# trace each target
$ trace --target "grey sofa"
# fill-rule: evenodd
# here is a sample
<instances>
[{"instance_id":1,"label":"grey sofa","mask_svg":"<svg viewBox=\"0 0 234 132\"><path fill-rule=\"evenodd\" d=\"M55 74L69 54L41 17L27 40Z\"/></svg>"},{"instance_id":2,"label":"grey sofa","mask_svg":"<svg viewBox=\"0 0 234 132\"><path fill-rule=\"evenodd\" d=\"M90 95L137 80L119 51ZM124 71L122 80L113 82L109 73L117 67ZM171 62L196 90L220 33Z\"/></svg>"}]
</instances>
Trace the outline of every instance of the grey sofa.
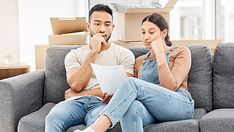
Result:
<instances>
[{"instance_id":1,"label":"grey sofa","mask_svg":"<svg viewBox=\"0 0 234 132\"><path fill-rule=\"evenodd\" d=\"M221 44L217 47L213 58L210 52L210 49L203 45L195 46L189 46L192 54L192 66L189 75L189 89L195 101L195 108L194 118L189 120L166 122L145 126L145 131L170 132L230 132L234 132L234 54L234 44ZM64 56L73 48L78 48L76 47L52 47L47 50L46 61L46 70L36 71L10 78L6 79L0 81L0 132L12 132L16 131L21 132L44 132L45 117L53 106L64 99L64 92L68 87L66 80L64 64ZM136 57L147 52L144 48L136 48L130 48ZM77 128L84 129L85 125L80 125L69 128L67 132L72 131ZM119 124L109 131L114 132L122 131Z\"/></svg>"}]
</instances>

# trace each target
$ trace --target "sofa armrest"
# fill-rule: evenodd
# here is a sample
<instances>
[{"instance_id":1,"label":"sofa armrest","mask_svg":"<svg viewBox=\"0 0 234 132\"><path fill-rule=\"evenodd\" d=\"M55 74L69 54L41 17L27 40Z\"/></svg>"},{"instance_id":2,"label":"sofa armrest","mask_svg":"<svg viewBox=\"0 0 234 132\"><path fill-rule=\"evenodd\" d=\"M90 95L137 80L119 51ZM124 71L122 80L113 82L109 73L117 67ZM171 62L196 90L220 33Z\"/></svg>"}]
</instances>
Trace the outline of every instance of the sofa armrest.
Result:
<instances>
[{"instance_id":1,"label":"sofa armrest","mask_svg":"<svg viewBox=\"0 0 234 132\"><path fill-rule=\"evenodd\" d=\"M17 125L18 125L18 121L24 116L37 110L43 105L43 93L44 81L45 75L44 77L45 71L43 70L39 70L41 71L36 71L9 78L2 80L0 80L0 116L1 114L0 126L1 130L6 131L16 131Z\"/></svg>"}]
</instances>

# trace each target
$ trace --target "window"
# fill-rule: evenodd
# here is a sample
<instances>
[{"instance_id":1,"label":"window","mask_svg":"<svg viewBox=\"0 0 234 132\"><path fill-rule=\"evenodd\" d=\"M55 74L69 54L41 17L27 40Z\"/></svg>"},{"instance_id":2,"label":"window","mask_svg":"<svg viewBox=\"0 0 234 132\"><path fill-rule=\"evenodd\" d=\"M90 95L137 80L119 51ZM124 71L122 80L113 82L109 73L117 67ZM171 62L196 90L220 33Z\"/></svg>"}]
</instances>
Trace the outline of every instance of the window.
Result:
<instances>
[{"instance_id":1,"label":"window","mask_svg":"<svg viewBox=\"0 0 234 132\"><path fill-rule=\"evenodd\" d=\"M232 0L177 0L177 2L174 8L170 13L170 19L171 39L181 40L179 39L193 39L197 40L204 39L212 39L223 40L223 42L234 42L234 9L232 5L234 5L234 1Z\"/></svg>"},{"instance_id":2,"label":"window","mask_svg":"<svg viewBox=\"0 0 234 132\"><path fill-rule=\"evenodd\" d=\"M217 39L221 39L225 42L234 42L234 10L233 6L234 2L233 0L216 0L216 37Z\"/></svg>"},{"instance_id":3,"label":"window","mask_svg":"<svg viewBox=\"0 0 234 132\"><path fill-rule=\"evenodd\" d=\"M213 12L214 12L214 6L213 8L214 2L211 1L213 0L177 0L177 2L173 9L170 13L170 28L172 33L171 34L171 38L174 39L178 40L185 39L189 40L190 39L196 40L207 39L215 39L215 29L214 31L215 24Z\"/></svg>"}]
</instances>

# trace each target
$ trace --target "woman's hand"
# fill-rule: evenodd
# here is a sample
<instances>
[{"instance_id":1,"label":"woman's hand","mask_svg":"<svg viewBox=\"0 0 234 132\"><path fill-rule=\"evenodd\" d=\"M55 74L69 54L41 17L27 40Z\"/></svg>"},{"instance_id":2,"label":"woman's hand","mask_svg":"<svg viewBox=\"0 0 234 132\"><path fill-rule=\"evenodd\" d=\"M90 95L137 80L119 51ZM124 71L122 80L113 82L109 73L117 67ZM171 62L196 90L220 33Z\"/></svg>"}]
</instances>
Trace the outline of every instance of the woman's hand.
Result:
<instances>
[{"instance_id":1,"label":"woman's hand","mask_svg":"<svg viewBox=\"0 0 234 132\"><path fill-rule=\"evenodd\" d=\"M157 48L163 46L164 42L162 38L160 37L155 40L153 41L152 42L151 44L152 48Z\"/></svg>"},{"instance_id":2,"label":"woman's hand","mask_svg":"<svg viewBox=\"0 0 234 132\"><path fill-rule=\"evenodd\" d=\"M155 54L156 55L160 53L164 53L164 46L163 45L165 44L164 40L160 37L158 38L151 43L151 45L152 49Z\"/></svg>"},{"instance_id":3,"label":"woman's hand","mask_svg":"<svg viewBox=\"0 0 234 132\"><path fill-rule=\"evenodd\" d=\"M110 95L106 93L103 93L102 98L102 102L107 104L111 99L113 95Z\"/></svg>"}]
</instances>

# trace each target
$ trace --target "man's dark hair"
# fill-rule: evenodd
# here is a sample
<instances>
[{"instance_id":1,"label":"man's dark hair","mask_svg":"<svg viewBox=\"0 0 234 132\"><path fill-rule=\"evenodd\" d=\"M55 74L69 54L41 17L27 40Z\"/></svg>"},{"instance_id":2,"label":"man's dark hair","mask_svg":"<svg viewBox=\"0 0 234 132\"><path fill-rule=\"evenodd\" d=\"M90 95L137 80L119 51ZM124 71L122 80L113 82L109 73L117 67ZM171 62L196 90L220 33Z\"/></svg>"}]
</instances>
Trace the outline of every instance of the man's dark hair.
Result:
<instances>
[{"instance_id":1,"label":"man's dark hair","mask_svg":"<svg viewBox=\"0 0 234 132\"><path fill-rule=\"evenodd\" d=\"M89 14L89 22L91 17L91 16L93 13L93 12L97 11L101 11L109 13L113 18L113 16L112 9L107 5L102 4L98 4L94 6L90 9Z\"/></svg>"}]
</instances>

